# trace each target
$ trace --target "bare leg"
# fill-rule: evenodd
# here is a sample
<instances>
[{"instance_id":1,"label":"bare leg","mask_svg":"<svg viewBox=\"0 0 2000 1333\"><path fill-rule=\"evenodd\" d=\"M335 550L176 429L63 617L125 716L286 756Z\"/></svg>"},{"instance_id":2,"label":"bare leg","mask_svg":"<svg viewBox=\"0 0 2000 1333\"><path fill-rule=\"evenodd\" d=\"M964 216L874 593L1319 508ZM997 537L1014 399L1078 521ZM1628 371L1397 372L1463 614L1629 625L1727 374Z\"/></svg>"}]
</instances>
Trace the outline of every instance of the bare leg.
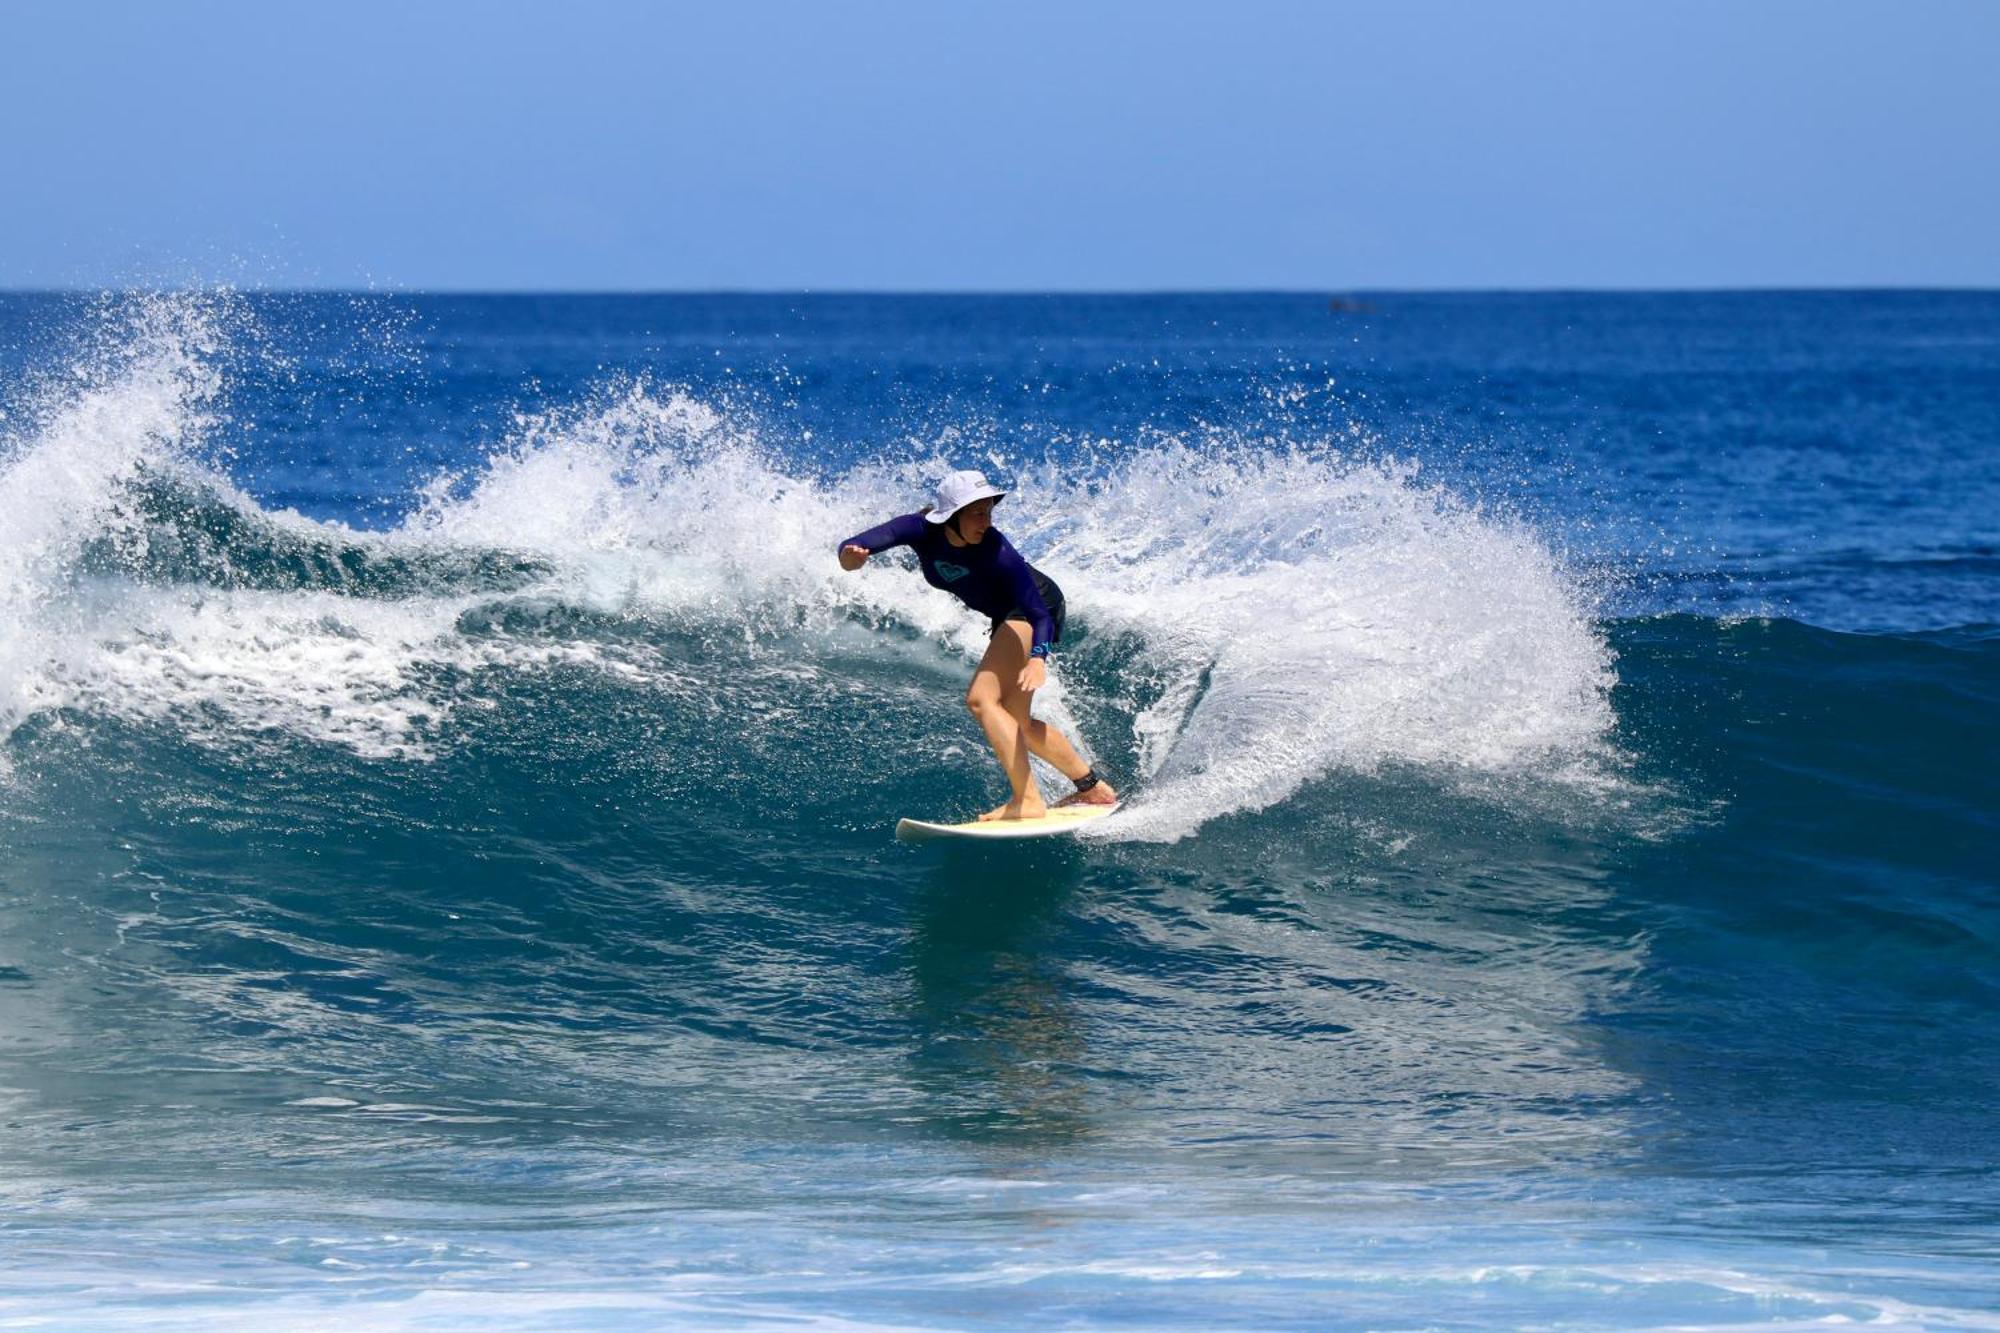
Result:
<instances>
[{"instance_id":1,"label":"bare leg","mask_svg":"<svg viewBox=\"0 0 2000 1333\"><path fill-rule=\"evenodd\" d=\"M1030 719L1026 729L1029 746L1032 753L1046 761L1073 781L1081 778L1092 769L1061 731L1039 720ZM1088 791L1071 793L1056 804L1064 806L1074 804L1113 804L1118 798L1109 782L1101 779Z\"/></svg>"},{"instance_id":2,"label":"bare leg","mask_svg":"<svg viewBox=\"0 0 2000 1333\"><path fill-rule=\"evenodd\" d=\"M1010 782L1011 798L1005 805L981 817L985 819L1038 818L1046 813L1046 805L1033 780L1029 762L1030 748L1025 727L1031 697L1015 684L1028 656L1029 626L1009 621L995 632L968 688L965 703L979 721Z\"/></svg>"},{"instance_id":3,"label":"bare leg","mask_svg":"<svg viewBox=\"0 0 2000 1333\"><path fill-rule=\"evenodd\" d=\"M982 817L986 819L1036 817L1047 810L1028 770L1025 753L1021 757L1021 782L1017 782L1008 756L1018 751L1023 740L1027 751L1051 764L1074 782L1091 769L1062 732L1030 716L1032 694L1015 686L1020 670L1026 663L1031 630L1025 622L1008 621L996 632L968 690L966 704L980 720L1013 785L1013 800ZM1101 781L1088 792L1072 794L1060 803L1109 804L1118 798L1109 783Z\"/></svg>"}]
</instances>

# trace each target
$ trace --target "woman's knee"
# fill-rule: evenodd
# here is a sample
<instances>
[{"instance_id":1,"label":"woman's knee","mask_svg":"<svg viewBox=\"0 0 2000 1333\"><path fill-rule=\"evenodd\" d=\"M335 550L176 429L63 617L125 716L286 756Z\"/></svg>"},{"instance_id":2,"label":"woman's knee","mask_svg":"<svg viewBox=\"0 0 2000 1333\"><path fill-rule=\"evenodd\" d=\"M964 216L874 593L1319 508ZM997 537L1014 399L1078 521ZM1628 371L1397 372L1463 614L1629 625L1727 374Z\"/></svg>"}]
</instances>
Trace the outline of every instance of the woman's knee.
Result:
<instances>
[{"instance_id":1,"label":"woman's knee","mask_svg":"<svg viewBox=\"0 0 2000 1333\"><path fill-rule=\"evenodd\" d=\"M1001 692L996 681L983 678L977 680L968 688L964 701L967 708L976 716L989 710L1002 708Z\"/></svg>"}]
</instances>

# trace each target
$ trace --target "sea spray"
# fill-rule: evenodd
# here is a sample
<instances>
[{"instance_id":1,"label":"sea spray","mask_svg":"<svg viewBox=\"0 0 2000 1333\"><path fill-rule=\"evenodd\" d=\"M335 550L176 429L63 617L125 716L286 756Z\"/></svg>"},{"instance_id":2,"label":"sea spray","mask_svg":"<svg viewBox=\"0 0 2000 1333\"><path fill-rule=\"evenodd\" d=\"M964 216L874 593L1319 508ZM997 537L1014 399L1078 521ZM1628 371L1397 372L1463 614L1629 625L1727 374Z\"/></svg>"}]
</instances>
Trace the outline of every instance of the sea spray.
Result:
<instances>
[{"instance_id":1,"label":"sea spray","mask_svg":"<svg viewBox=\"0 0 2000 1333\"><path fill-rule=\"evenodd\" d=\"M45 367L33 379L26 407L11 414L0 450L0 626L0 741L29 713L63 703L62 676L85 670L103 649L88 604L93 594L75 582L85 545L122 521L130 488L148 474L190 469L215 421L214 409L224 384L218 357L228 341L224 327L231 308L224 297L155 295L101 306L90 344L60 375Z\"/></svg>"},{"instance_id":2,"label":"sea spray","mask_svg":"<svg viewBox=\"0 0 2000 1333\"><path fill-rule=\"evenodd\" d=\"M608 383L576 403L518 415L513 432L478 466L433 476L400 526L376 533L265 510L197 460L220 381L217 325L168 302L121 369L90 384L15 451L4 481L19 503L3 552L22 624L7 661L12 725L28 712L66 702L166 720L213 741L286 735L417 760L452 742L451 712L478 697L477 672L583 664L676 685L687 670L742 674L730 655L751 650L823 671L827 638L858 626L968 665L983 648L984 625L889 561L848 577L829 556L839 536L915 505L926 480L959 460L939 450L814 474L765 445L756 416L721 410L683 388L636 379ZM1174 840L1225 814L1266 808L1327 774L1416 764L1440 775L1551 772L1599 751L1610 724L1611 663L1582 593L1534 531L1424 481L1415 465L1332 443L1220 434L1084 449L1025 468L999 514L1002 529L1069 592L1074 630L1040 706L1125 777L1131 808L1098 836ZM710 660L668 666L660 636L691 636ZM556 606L595 618L568 634L546 612ZM203 533L207 559L166 564L157 553L192 550ZM786 701L734 695L753 717ZM97 578L77 579L93 548Z\"/></svg>"}]
</instances>

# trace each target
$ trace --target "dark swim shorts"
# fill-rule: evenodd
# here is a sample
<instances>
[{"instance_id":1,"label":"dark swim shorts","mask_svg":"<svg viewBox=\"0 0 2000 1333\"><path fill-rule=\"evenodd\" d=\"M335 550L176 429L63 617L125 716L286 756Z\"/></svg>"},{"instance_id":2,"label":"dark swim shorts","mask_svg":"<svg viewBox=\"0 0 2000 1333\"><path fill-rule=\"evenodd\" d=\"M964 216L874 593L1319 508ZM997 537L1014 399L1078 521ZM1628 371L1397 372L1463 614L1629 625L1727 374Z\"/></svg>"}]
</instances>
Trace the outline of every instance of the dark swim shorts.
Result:
<instances>
[{"instance_id":1,"label":"dark swim shorts","mask_svg":"<svg viewBox=\"0 0 2000 1333\"><path fill-rule=\"evenodd\" d=\"M1065 599L1060 587L1039 571L1030 566L1029 573L1049 612L1053 628L1053 643L1060 643L1065 625ZM1026 609L1017 606L991 619L990 632L997 632L1005 621L1016 620L1032 623L1032 617Z\"/></svg>"}]
</instances>

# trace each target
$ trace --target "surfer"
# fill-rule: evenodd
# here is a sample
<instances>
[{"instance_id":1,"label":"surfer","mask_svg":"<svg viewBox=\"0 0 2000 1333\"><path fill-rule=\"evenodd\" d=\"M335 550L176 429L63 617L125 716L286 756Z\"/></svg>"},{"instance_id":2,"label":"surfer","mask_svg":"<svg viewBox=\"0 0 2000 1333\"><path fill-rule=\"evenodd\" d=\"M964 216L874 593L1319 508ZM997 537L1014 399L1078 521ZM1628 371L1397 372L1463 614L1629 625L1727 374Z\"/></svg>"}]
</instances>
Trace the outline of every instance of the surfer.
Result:
<instances>
[{"instance_id":1,"label":"surfer","mask_svg":"<svg viewBox=\"0 0 2000 1333\"><path fill-rule=\"evenodd\" d=\"M1040 818L1048 811L1030 772L1030 752L1054 766L1075 784L1075 791L1057 804L1114 804L1117 795L1060 731L1030 716L1031 695L1046 682L1046 658L1061 637L1066 606L1059 586L1029 564L992 524L992 509L1007 492L989 484L978 471L956 471L943 478L931 505L871 528L839 544L838 557L843 570L858 571L874 553L906 544L916 552L925 581L955 595L967 606L991 619L991 639L967 690L966 702L1007 774L1013 792L1007 803L981 816L982 820Z\"/></svg>"}]
</instances>

